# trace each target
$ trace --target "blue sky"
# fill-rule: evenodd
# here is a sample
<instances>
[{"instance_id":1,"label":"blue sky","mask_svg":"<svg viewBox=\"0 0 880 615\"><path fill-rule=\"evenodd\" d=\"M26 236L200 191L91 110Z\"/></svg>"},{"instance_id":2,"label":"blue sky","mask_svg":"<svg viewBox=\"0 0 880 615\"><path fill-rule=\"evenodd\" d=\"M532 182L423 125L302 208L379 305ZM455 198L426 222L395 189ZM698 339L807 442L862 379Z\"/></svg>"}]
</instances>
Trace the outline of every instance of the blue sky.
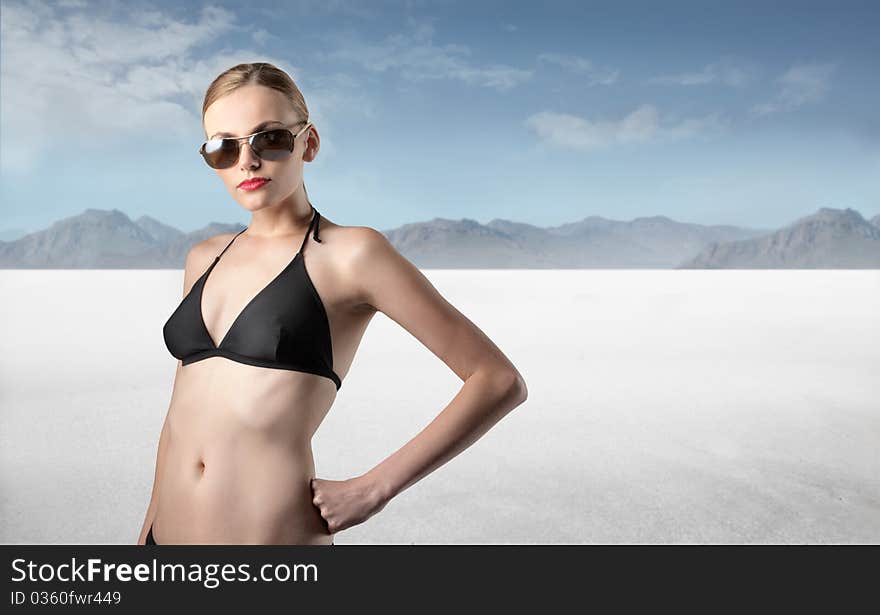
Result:
<instances>
[{"instance_id":1,"label":"blue sky","mask_svg":"<svg viewBox=\"0 0 880 615\"><path fill-rule=\"evenodd\" d=\"M880 90L875 63L880 56L880 2L666 2L334 1L170 3L152 2L2 1L0 120L0 229L37 230L88 207L121 209L134 219L145 214L188 231L212 221L248 223L249 214L235 202L196 152L202 140L200 105L207 85L219 72L242 61L270 61L288 71L302 90L323 139L317 160L306 165L305 178L313 204L336 223L384 229L437 216L488 221L496 217L549 226L597 215L621 220L661 214L685 222L778 228L821 207L853 207L867 217L880 213Z\"/></svg>"}]
</instances>

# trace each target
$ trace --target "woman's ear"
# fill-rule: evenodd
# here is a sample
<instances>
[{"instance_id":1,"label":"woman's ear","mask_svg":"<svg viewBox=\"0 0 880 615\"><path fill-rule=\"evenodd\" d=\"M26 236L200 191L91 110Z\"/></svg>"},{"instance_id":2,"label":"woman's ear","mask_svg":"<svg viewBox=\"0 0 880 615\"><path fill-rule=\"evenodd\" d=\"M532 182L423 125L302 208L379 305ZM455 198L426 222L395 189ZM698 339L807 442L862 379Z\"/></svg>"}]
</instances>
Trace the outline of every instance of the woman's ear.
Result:
<instances>
[{"instance_id":1,"label":"woman's ear","mask_svg":"<svg viewBox=\"0 0 880 615\"><path fill-rule=\"evenodd\" d=\"M306 147L303 156L303 161L310 162L315 159L320 148L320 137L314 125L309 127L308 136L306 143Z\"/></svg>"}]
</instances>

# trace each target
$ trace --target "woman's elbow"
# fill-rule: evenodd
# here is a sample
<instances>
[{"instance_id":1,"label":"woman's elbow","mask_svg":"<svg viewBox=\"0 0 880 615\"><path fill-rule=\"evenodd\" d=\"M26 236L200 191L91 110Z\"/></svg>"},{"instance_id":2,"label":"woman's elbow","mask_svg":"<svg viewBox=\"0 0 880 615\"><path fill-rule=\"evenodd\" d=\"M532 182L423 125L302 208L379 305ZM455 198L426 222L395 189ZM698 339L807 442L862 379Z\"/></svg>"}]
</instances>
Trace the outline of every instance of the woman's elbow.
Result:
<instances>
[{"instance_id":1,"label":"woman's elbow","mask_svg":"<svg viewBox=\"0 0 880 615\"><path fill-rule=\"evenodd\" d=\"M522 404L528 398L528 390L524 379L520 373L515 369L502 371L497 381L499 389L502 393L503 397L511 402L515 406Z\"/></svg>"}]
</instances>

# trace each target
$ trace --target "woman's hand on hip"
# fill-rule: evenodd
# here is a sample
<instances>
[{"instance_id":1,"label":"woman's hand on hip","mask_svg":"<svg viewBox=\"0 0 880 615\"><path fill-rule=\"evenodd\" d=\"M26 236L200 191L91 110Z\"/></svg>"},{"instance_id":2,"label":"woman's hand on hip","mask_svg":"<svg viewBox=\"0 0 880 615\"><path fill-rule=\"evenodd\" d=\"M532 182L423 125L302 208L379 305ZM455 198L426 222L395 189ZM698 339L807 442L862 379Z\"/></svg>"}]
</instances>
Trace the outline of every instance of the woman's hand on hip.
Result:
<instances>
[{"instance_id":1,"label":"woman's hand on hip","mask_svg":"<svg viewBox=\"0 0 880 615\"><path fill-rule=\"evenodd\" d=\"M324 519L331 534L362 523L383 509L388 502L378 494L373 483L363 476L341 481L311 478L312 501Z\"/></svg>"}]
</instances>

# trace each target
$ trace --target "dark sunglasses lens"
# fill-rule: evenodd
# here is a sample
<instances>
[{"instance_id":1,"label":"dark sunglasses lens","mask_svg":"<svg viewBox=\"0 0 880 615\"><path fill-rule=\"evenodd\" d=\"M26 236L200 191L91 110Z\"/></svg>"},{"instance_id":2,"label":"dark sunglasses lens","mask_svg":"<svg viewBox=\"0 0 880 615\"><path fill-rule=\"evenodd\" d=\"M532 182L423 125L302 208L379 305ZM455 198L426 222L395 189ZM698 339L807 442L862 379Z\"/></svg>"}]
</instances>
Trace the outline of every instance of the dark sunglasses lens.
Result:
<instances>
[{"instance_id":1,"label":"dark sunglasses lens","mask_svg":"<svg viewBox=\"0 0 880 615\"><path fill-rule=\"evenodd\" d=\"M283 159L290 155L293 149L294 142L292 133L288 130L284 129L278 129L276 130L271 130L258 134L254 139L254 149L258 156L266 160L274 161Z\"/></svg>"},{"instance_id":2,"label":"dark sunglasses lens","mask_svg":"<svg viewBox=\"0 0 880 615\"><path fill-rule=\"evenodd\" d=\"M204 144L202 149L204 157L209 166L217 169L226 168L235 164L238 158L239 148L238 143L231 139L220 139L208 141Z\"/></svg>"}]
</instances>

